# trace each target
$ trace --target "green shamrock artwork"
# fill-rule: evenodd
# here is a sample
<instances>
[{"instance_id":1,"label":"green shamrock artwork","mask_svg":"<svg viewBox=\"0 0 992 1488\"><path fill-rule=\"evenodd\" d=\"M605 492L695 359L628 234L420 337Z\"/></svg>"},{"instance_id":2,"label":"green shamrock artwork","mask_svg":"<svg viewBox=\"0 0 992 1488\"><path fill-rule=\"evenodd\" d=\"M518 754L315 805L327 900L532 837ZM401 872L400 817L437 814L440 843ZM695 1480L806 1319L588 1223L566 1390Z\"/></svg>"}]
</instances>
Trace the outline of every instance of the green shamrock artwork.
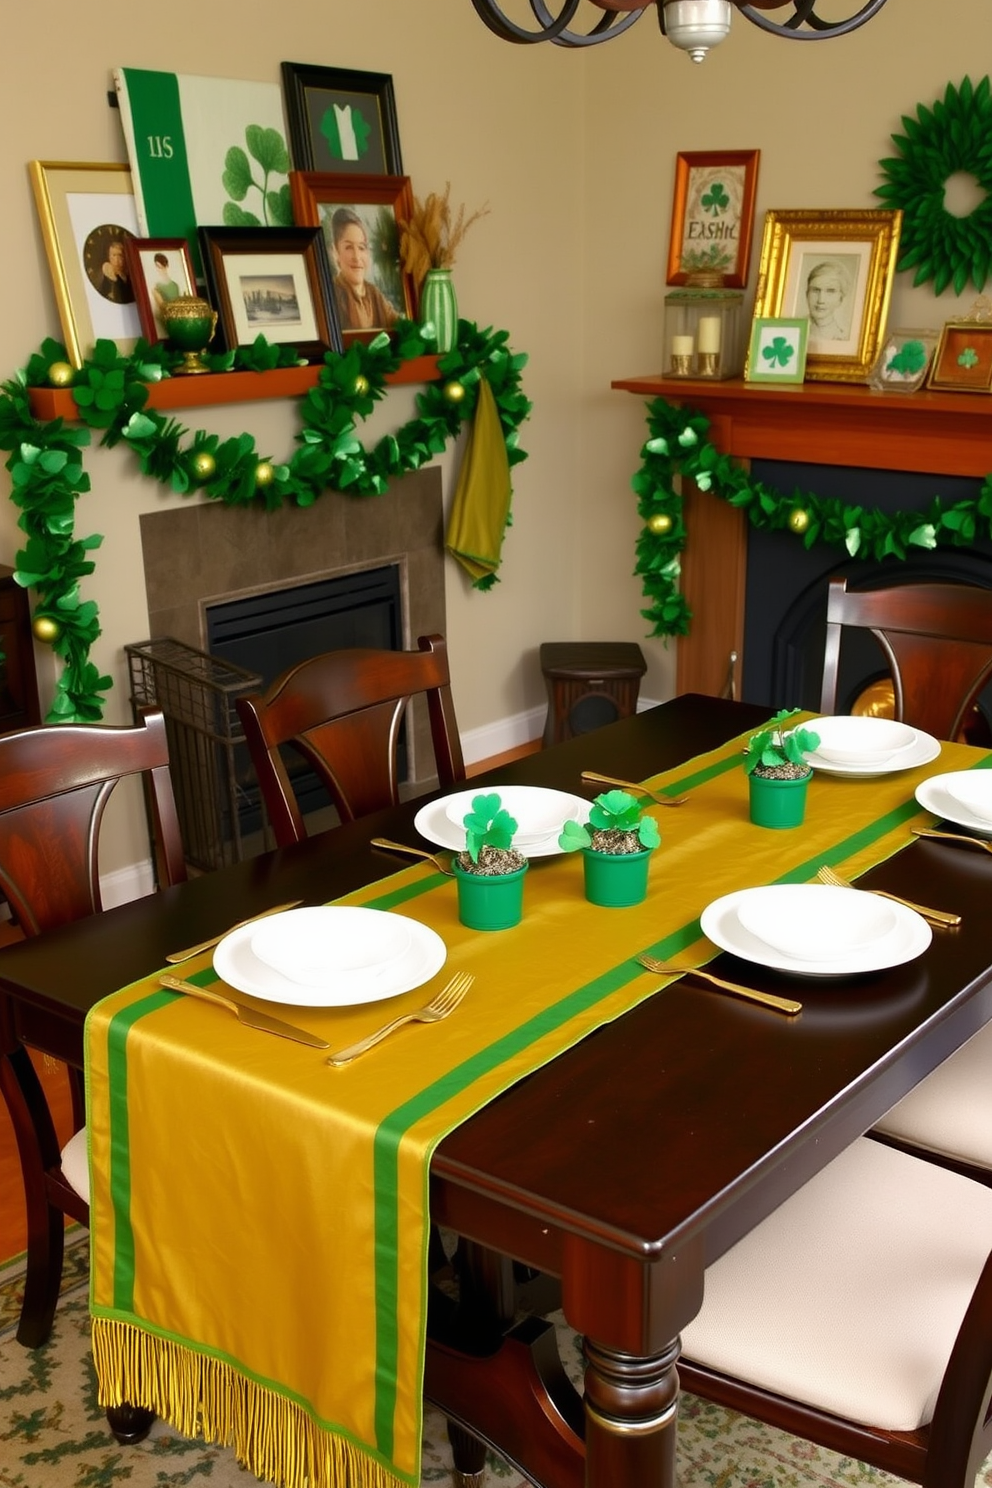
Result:
<instances>
[{"instance_id":1,"label":"green shamrock artwork","mask_svg":"<svg viewBox=\"0 0 992 1488\"><path fill-rule=\"evenodd\" d=\"M913 376L919 372L925 367L927 360L927 352L924 343L919 340L907 340L886 364L885 371L893 373L897 373L907 376Z\"/></svg>"},{"instance_id":2,"label":"green shamrock artwork","mask_svg":"<svg viewBox=\"0 0 992 1488\"><path fill-rule=\"evenodd\" d=\"M724 213L730 205L730 198L721 182L715 182L710 187L708 191L701 197L700 204L703 209L715 217Z\"/></svg>"},{"instance_id":3,"label":"green shamrock artwork","mask_svg":"<svg viewBox=\"0 0 992 1488\"><path fill-rule=\"evenodd\" d=\"M964 348L957 358L957 364L965 369L969 370L975 366L979 360L979 356L973 347L968 346Z\"/></svg>"},{"instance_id":4,"label":"green shamrock artwork","mask_svg":"<svg viewBox=\"0 0 992 1488\"><path fill-rule=\"evenodd\" d=\"M368 149L371 127L360 110L356 106L334 104L323 113L320 122L319 129L326 142L331 157L345 161L359 161Z\"/></svg>"},{"instance_id":5,"label":"green shamrock artwork","mask_svg":"<svg viewBox=\"0 0 992 1488\"><path fill-rule=\"evenodd\" d=\"M784 336L776 335L773 340L762 349L761 356L771 367L786 368L795 356L795 348Z\"/></svg>"},{"instance_id":6,"label":"green shamrock artwork","mask_svg":"<svg viewBox=\"0 0 992 1488\"><path fill-rule=\"evenodd\" d=\"M279 176L288 177L290 158L282 135L275 129L250 124L245 131L246 150L236 145L227 150L222 180L225 191L231 199L224 204L223 219L225 225L237 227L268 226L293 226L293 219L288 180L279 184L272 179ZM241 206L251 192L257 192L260 198L259 207L262 215ZM255 177L252 161L260 168L261 180Z\"/></svg>"}]
</instances>

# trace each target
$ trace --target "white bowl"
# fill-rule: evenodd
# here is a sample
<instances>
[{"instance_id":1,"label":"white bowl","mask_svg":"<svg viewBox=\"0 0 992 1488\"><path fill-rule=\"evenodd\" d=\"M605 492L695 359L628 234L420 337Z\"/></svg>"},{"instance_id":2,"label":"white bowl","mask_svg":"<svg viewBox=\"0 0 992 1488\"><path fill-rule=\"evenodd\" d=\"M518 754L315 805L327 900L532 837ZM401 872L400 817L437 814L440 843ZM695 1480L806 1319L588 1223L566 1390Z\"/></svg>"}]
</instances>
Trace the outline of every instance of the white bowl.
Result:
<instances>
[{"instance_id":1,"label":"white bowl","mask_svg":"<svg viewBox=\"0 0 992 1488\"><path fill-rule=\"evenodd\" d=\"M772 885L742 896L737 908L738 919L747 931L774 949L792 958L811 961L834 960L865 948L889 933L896 923L895 911L887 901L866 892L820 884Z\"/></svg>"},{"instance_id":2,"label":"white bowl","mask_svg":"<svg viewBox=\"0 0 992 1488\"><path fill-rule=\"evenodd\" d=\"M943 787L956 801L975 817L992 825L992 773L988 770L979 770L952 773L943 777Z\"/></svg>"},{"instance_id":3,"label":"white bowl","mask_svg":"<svg viewBox=\"0 0 992 1488\"><path fill-rule=\"evenodd\" d=\"M251 938L251 952L261 961L294 982L313 987L331 984L338 979L353 980L371 978L400 959L408 950L412 936L404 917L359 907L327 906L292 910L260 921Z\"/></svg>"},{"instance_id":4,"label":"white bowl","mask_svg":"<svg viewBox=\"0 0 992 1488\"><path fill-rule=\"evenodd\" d=\"M501 805L517 823L517 830L514 836L514 845L523 845L544 840L559 833L565 819L577 817L578 809L573 798L560 791L535 787L496 786L489 789L465 791L452 796L446 802L445 813L449 821L460 828L464 828L464 818L471 812L473 800L479 795L497 794L500 798Z\"/></svg>"},{"instance_id":5,"label":"white bowl","mask_svg":"<svg viewBox=\"0 0 992 1488\"><path fill-rule=\"evenodd\" d=\"M904 723L869 716L840 715L812 720L805 726L818 735L821 741L815 752L825 759L840 763L874 763L890 757L911 746L916 740L916 731Z\"/></svg>"}]
</instances>

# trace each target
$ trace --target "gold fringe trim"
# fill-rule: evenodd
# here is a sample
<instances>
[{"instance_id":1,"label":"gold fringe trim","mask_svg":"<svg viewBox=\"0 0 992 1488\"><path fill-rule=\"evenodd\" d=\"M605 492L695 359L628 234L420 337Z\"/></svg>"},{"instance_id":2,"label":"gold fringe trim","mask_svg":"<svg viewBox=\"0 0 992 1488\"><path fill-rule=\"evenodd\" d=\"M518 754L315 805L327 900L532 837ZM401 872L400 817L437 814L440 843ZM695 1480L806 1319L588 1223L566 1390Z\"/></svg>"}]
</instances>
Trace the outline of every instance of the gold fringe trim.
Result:
<instances>
[{"instance_id":1,"label":"gold fringe trim","mask_svg":"<svg viewBox=\"0 0 992 1488\"><path fill-rule=\"evenodd\" d=\"M185 1436L232 1448L238 1461L257 1477L283 1488L405 1488L404 1483L355 1445L318 1425L298 1404L245 1377L228 1364L114 1319L92 1318L92 1346L99 1387L99 1403L105 1407L129 1403L152 1411Z\"/></svg>"}]
</instances>

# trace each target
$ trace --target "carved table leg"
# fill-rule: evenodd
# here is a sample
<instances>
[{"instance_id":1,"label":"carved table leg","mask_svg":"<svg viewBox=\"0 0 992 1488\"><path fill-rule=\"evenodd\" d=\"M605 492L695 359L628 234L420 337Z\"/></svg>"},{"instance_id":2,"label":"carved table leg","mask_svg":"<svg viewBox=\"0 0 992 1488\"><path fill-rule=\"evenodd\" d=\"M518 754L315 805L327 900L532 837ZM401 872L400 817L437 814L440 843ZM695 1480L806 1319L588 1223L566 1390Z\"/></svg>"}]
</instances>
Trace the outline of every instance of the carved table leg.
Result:
<instances>
[{"instance_id":1,"label":"carved table leg","mask_svg":"<svg viewBox=\"0 0 992 1488\"><path fill-rule=\"evenodd\" d=\"M677 1341L656 1356L639 1357L604 1348L587 1337L583 1343L587 1364L585 1376L586 1444L586 1488L675 1488L678 1387L676 1365L679 1349Z\"/></svg>"},{"instance_id":2,"label":"carved table leg","mask_svg":"<svg viewBox=\"0 0 992 1488\"><path fill-rule=\"evenodd\" d=\"M110 1430L119 1444L126 1446L138 1444L146 1438L155 1419L154 1413L149 1410L123 1403L118 1406L107 1407L105 1413Z\"/></svg>"},{"instance_id":3,"label":"carved table leg","mask_svg":"<svg viewBox=\"0 0 992 1488\"><path fill-rule=\"evenodd\" d=\"M506 1328L513 1320L515 1296L512 1261L473 1242L462 1240L459 1244L458 1264L459 1282L459 1312L462 1323L479 1345L497 1348ZM485 1477L486 1445L464 1428L449 1420L447 1430L453 1456L456 1488L482 1488Z\"/></svg>"}]
</instances>

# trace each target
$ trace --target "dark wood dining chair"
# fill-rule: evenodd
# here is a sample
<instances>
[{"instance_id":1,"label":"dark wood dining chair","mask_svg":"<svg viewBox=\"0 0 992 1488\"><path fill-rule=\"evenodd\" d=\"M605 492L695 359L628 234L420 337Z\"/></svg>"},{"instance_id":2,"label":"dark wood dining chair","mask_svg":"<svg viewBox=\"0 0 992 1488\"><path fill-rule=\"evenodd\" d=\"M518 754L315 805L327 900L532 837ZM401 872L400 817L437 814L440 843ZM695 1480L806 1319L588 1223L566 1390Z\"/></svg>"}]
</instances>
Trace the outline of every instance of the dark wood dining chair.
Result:
<instances>
[{"instance_id":1,"label":"dark wood dining chair","mask_svg":"<svg viewBox=\"0 0 992 1488\"><path fill-rule=\"evenodd\" d=\"M399 803L397 753L401 723L412 696L425 695L439 784L446 789L466 778L452 700L446 644L440 635L419 637L417 652L351 648L327 652L297 664L274 681L264 693L237 698L237 708L277 845L284 846L304 839L308 833L280 748L291 745L306 760L328 791L343 821Z\"/></svg>"},{"instance_id":2,"label":"dark wood dining chair","mask_svg":"<svg viewBox=\"0 0 992 1488\"><path fill-rule=\"evenodd\" d=\"M856 1142L706 1270L702 1311L684 1331L679 1382L689 1392L928 1488L971 1488L992 1444L992 1190L956 1173L861 1137Z\"/></svg>"},{"instance_id":3,"label":"dark wood dining chair","mask_svg":"<svg viewBox=\"0 0 992 1488\"><path fill-rule=\"evenodd\" d=\"M36 936L102 909L97 859L100 828L107 801L121 778L144 776L152 818L157 882L160 887L185 880L186 870L170 774L165 719L159 710L147 712L138 726L66 725L43 726L0 735L0 888L26 936ZM36 1347L48 1339L54 1315L62 1272L65 1214L88 1225L89 1178L81 1075L70 1067L74 1135L61 1152L47 1098L26 1048L15 1035L10 1005L0 991L0 1089L10 1113L24 1178L28 1228L26 1280L17 1338L25 1347Z\"/></svg>"},{"instance_id":4,"label":"dark wood dining chair","mask_svg":"<svg viewBox=\"0 0 992 1488\"><path fill-rule=\"evenodd\" d=\"M894 693L896 718L943 740L954 740L968 720L977 698L992 677L992 590L975 585L934 583L909 584L863 590L848 589L846 578L832 578L828 588L826 636L820 710L824 715L836 713L841 641L844 628L869 629L878 641L890 670Z\"/></svg>"},{"instance_id":5,"label":"dark wood dining chair","mask_svg":"<svg viewBox=\"0 0 992 1488\"><path fill-rule=\"evenodd\" d=\"M835 577L829 584L821 713L835 713L841 634L848 625L872 630L892 670L896 717L941 739L955 739L971 715L977 698L992 676L992 591L981 586L931 583L903 585L859 591L848 590L845 579ZM876 1126L876 1136L987 1182L992 1182L992 1026L988 1026L923 1081Z\"/></svg>"}]
</instances>

